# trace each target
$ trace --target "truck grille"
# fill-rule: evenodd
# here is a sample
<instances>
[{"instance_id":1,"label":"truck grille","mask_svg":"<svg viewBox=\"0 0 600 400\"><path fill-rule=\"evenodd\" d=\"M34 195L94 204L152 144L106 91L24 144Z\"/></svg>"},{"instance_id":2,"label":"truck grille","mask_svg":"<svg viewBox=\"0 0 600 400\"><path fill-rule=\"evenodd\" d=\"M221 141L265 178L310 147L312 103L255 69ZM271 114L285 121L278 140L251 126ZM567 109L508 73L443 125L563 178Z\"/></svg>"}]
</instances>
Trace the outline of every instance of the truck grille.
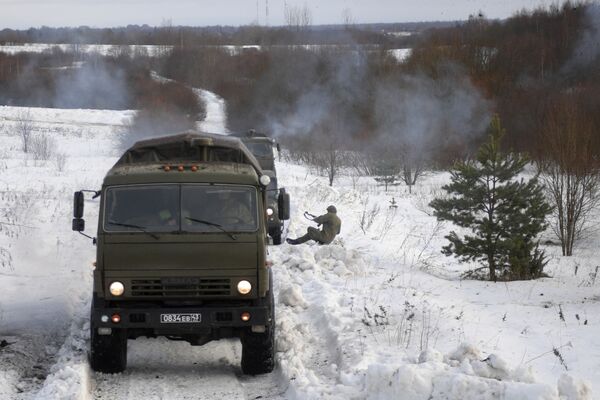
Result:
<instances>
[{"instance_id":1,"label":"truck grille","mask_svg":"<svg viewBox=\"0 0 600 400\"><path fill-rule=\"evenodd\" d=\"M162 279L140 279L131 281L131 296L170 297L230 296L230 279L211 279L189 278L164 278Z\"/></svg>"}]
</instances>

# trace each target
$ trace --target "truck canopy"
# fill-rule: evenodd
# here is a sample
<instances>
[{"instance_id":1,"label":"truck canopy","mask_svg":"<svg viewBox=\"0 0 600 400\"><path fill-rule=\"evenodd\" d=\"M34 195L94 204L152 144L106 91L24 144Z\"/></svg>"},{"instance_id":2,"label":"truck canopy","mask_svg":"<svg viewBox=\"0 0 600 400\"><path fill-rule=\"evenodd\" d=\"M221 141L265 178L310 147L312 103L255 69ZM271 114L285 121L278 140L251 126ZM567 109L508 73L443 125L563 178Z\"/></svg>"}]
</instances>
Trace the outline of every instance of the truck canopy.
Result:
<instances>
[{"instance_id":1,"label":"truck canopy","mask_svg":"<svg viewBox=\"0 0 600 400\"><path fill-rule=\"evenodd\" d=\"M139 141L126 151L113 168L143 164L196 163L203 163L226 162L250 165L260 177L263 173L260 164L239 138L229 136L189 131L184 133Z\"/></svg>"}]
</instances>

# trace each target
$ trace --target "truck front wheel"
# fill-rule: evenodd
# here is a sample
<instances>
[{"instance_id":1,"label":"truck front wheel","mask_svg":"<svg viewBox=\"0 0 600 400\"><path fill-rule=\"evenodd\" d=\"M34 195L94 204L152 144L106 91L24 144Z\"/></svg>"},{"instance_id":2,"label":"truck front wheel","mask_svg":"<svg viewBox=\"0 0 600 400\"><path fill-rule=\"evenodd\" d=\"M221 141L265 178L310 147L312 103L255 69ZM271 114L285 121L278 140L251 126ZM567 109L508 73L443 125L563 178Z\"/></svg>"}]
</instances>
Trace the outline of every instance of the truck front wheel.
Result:
<instances>
[{"instance_id":1,"label":"truck front wheel","mask_svg":"<svg viewBox=\"0 0 600 400\"><path fill-rule=\"evenodd\" d=\"M113 329L111 334L107 335L99 335L96 328L92 327L90 341L90 361L91 367L94 371L106 373L118 373L126 370L127 360L127 332L123 329Z\"/></svg>"},{"instance_id":2,"label":"truck front wheel","mask_svg":"<svg viewBox=\"0 0 600 400\"><path fill-rule=\"evenodd\" d=\"M274 369L275 361L275 318L274 309L273 288L272 283L267 297L271 312L271 318L264 333L252 332L250 328L245 332L241 339L242 347L241 367L244 374L251 375L270 373Z\"/></svg>"},{"instance_id":3,"label":"truck front wheel","mask_svg":"<svg viewBox=\"0 0 600 400\"><path fill-rule=\"evenodd\" d=\"M280 245L282 242L282 235L280 231L273 233L272 237L273 245Z\"/></svg>"}]
</instances>

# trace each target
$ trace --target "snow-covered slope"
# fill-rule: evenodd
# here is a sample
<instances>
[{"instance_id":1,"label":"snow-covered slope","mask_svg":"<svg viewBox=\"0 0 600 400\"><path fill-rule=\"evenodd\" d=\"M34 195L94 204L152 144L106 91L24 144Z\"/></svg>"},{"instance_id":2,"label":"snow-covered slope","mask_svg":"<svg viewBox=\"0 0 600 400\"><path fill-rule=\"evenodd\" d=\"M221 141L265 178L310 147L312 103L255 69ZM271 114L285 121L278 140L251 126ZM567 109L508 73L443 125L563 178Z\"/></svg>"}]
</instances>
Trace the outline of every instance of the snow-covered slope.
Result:
<instances>
[{"instance_id":1,"label":"snow-covered slope","mask_svg":"<svg viewBox=\"0 0 600 400\"><path fill-rule=\"evenodd\" d=\"M554 277L531 282L493 283L457 279L466 267L439 253L449 226L437 224L426 205L448 178L446 174L434 174L421 181L411 195L402 187L392 187L388 194L369 177L344 177L332 187L303 166L277 163L281 183L292 194L293 212L288 235L292 237L303 234L309 222L301 217L305 210L320 214L328 204L336 204L343 222L342 233L332 245L272 246L269 251L274 264L277 307L278 366L272 374L259 377L242 377L239 365L241 346L232 339L197 347L164 339L130 341L129 369L115 376L91 373L87 362L88 314L91 291L91 264L96 252L90 241L70 230L73 190L99 188L103 175L119 155L113 144L132 112L29 109L35 135L50 137L66 158L62 165L56 157L44 162L23 154L16 126L23 109L0 106L0 247L6 251L0 255L0 393L1 399L144 399L148 398L317 399L592 399L591 384L600 381L599 294L595 274L596 238L582 244L572 259L561 258L557 246L546 246L552 257L548 272ZM97 201L86 201L87 233L96 230ZM388 207L393 196L399 207Z\"/></svg>"},{"instance_id":2,"label":"snow-covered slope","mask_svg":"<svg viewBox=\"0 0 600 400\"><path fill-rule=\"evenodd\" d=\"M582 255L570 261L558 256L559 249L551 246L547 249L553 257L548 270L555 277L531 282L496 283L459 280L460 272L468 268L440 254L444 235L450 227L438 224L427 205L448 177L444 174L429 175L410 195L405 187L392 187L388 193L369 178L344 178L332 188L327 186L326 178L316 177L302 166L277 165L282 174L281 181L291 194L296 209L290 225L290 236L295 237L304 233L309 223L302 218L303 211L322 212L328 204L335 204L343 222L342 233L331 246L282 246L271 250L278 269L280 367L291 384L286 395L296 398L451 399L591 399L591 383L600 381L597 366L600 360L594 324L600 313L597 283L589 280L595 270L593 241L579 250ZM579 265L578 276L573 275L573 264ZM398 208L389 207L393 196Z\"/></svg>"}]
</instances>

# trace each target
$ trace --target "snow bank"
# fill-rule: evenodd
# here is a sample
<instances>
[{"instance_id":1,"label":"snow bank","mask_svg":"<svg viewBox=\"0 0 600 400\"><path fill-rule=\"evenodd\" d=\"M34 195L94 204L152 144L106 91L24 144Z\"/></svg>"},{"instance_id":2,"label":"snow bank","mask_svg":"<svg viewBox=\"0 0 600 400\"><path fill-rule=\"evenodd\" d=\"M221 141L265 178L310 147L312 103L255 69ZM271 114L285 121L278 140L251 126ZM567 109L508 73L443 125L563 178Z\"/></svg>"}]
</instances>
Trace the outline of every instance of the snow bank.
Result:
<instances>
[{"instance_id":1,"label":"snow bank","mask_svg":"<svg viewBox=\"0 0 600 400\"><path fill-rule=\"evenodd\" d=\"M288 306L293 307L297 307L306 308L307 304L303 297L301 288L297 285L292 285L288 287L281 289L279 293L279 302Z\"/></svg>"},{"instance_id":2,"label":"snow bank","mask_svg":"<svg viewBox=\"0 0 600 400\"><path fill-rule=\"evenodd\" d=\"M471 345L463 345L445 357L443 362L437 357L423 356L419 360L429 360L414 364L398 364L394 366L387 364L372 364L367 368L365 380L365 397L369 399L381 399L400 398L410 400L447 399L478 400L492 399L519 400L557 400L565 398L559 381L559 389L550 385L532 382L531 370L510 369L505 361L496 355L491 355L482 361L478 359L479 351ZM569 393L574 393L572 399L592 399L583 386L579 386L575 392L571 391L575 386L565 378L565 385L569 387Z\"/></svg>"},{"instance_id":3,"label":"snow bank","mask_svg":"<svg viewBox=\"0 0 600 400\"><path fill-rule=\"evenodd\" d=\"M79 316L70 328L70 333L58 353L58 358L55 364L51 368L50 373L36 397L36 399L51 399L80 400L88 399L92 390L91 379L91 372L87 358L87 354L89 335L89 325L87 311L90 305L82 301L80 305Z\"/></svg>"},{"instance_id":4,"label":"snow bank","mask_svg":"<svg viewBox=\"0 0 600 400\"><path fill-rule=\"evenodd\" d=\"M11 370L0 370L0 398L4 399L11 398L17 393L17 387L19 380L19 375L15 371Z\"/></svg>"},{"instance_id":5,"label":"snow bank","mask_svg":"<svg viewBox=\"0 0 600 400\"><path fill-rule=\"evenodd\" d=\"M562 400L575 400L592 399L592 392L590 386L586 383L581 380L576 379L571 376L567 374L563 374L560 378L558 382L558 389L561 399Z\"/></svg>"}]
</instances>

